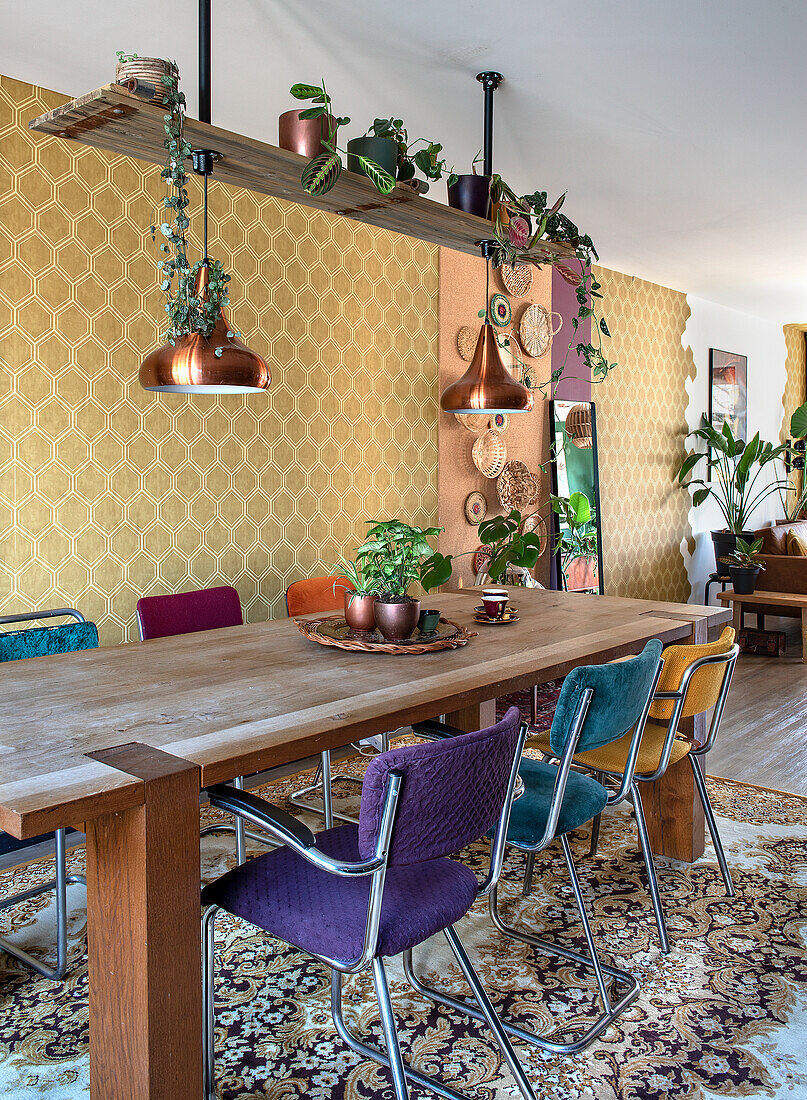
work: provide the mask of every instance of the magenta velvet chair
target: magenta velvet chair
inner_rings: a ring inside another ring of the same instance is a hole
[[[214,1098],[214,968],[216,915],[222,908],[326,964],[332,972],[331,1003],[336,1031],[355,1052],[389,1067],[396,1100],[408,1100],[408,1080],[454,1099],[465,1095],[403,1063],[383,959],[407,952],[442,931],[525,1100],[534,1100],[534,1093],[507,1035],[461,943],[455,927],[478,897],[490,895],[499,879],[516,778],[527,728],[513,706],[501,722],[484,730],[438,741],[400,747],[374,757],[365,774],[358,822],[315,833],[293,816],[256,796],[224,785],[208,790],[211,803],[263,827],[283,846],[225,874],[203,890],[205,947],[204,958],[205,1018],[205,1099]],[[342,976],[372,968],[386,1051],[367,1043],[348,1030],[342,1011]],[[447,857],[483,836],[494,829],[488,874],[481,885],[468,867]]]
[[[226,585],[206,589],[140,598],[137,603],[137,616],[141,642],[149,640],[203,631],[243,625],[243,613],[238,592],[234,587]],[[245,858],[245,842],[247,838],[264,845],[271,844],[266,836],[253,832],[246,832],[242,818],[237,818],[234,825],[212,825],[201,829],[200,836],[224,832],[235,834],[237,863],[242,864]],[[243,788],[243,776],[233,780],[236,788]]]

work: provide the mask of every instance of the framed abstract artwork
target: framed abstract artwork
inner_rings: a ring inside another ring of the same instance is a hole
[[[716,349],[709,348],[709,421],[716,430],[721,430],[723,423],[727,421],[736,439],[747,440],[747,356],[731,353]]]

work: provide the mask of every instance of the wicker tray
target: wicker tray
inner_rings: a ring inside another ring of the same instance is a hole
[[[458,623],[441,617],[435,637],[430,640],[421,640],[417,630],[411,638],[397,643],[384,641],[380,635],[354,635],[342,616],[330,616],[308,620],[295,620],[299,630],[305,637],[322,645],[358,652],[373,652],[397,655],[413,655],[465,646],[471,638],[476,637],[476,632],[469,631]]]
[[[530,357],[537,358],[545,354],[551,346],[553,337],[558,333],[562,325],[562,318],[560,314],[554,311],[550,314],[542,305],[534,304],[528,307],[522,315],[519,324],[519,334],[522,347]],[[552,318],[559,318],[554,328]]]
[[[504,263],[499,270],[504,287],[509,294],[518,297],[523,297],[529,292],[533,279],[533,265],[529,263],[518,263],[512,264]]]
[[[472,452],[472,460],[477,469],[487,478],[492,479],[498,477],[504,468],[507,458],[506,446],[500,434],[492,429],[477,437],[473,445]]]
[[[519,460],[515,459],[507,462],[497,480],[497,493],[499,501],[504,507],[517,509],[522,512],[536,502],[540,494],[540,480],[538,476],[531,473],[526,464]]]

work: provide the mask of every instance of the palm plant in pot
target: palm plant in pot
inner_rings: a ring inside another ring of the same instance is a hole
[[[765,568],[759,553],[762,548],[763,540],[759,538],[750,543],[739,537],[736,541],[736,547],[733,553],[720,560],[727,565],[735,594],[750,594],[754,593],[757,577]]]
[[[368,557],[361,561],[341,558],[333,570],[342,574],[334,584],[334,594],[338,586],[344,590],[344,600],[345,620],[352,631],[362,633],[372,632],[375,627],[375,604],[377,596],[378,580],[373,570],[372,559]]]
[[[725,529],[711,532],[718,576],[728,577],[728,569],[724,559],[735,551],[739,537],[749,544],[754,540],[753,530],[749,530],[752,515],[764,500],[788,484],[778,473],[774,464],[789,451],[788,444],[774,445],[761,439],[758,432],[747,444],[735,437],[728,421],[718,431],[703,415],[700,427],[688,433],[706,445],[704,450],[694,451],[684,458],[677,475],[678,483],[696,487],[692,499],[696,509],[710,497],[714,499],[726,523]],[[692,471],[701,464],[708,479],[691,477]],[[774,476],[767,478],[769,471]]]
[[[364,542],[355,555],[365,576],[370,575],[375,579],[377,594],[375,605],[375,625],[387,641],[401,641],[411,636],[417,625],[420,612],[420,600],[409,595],[410,585],[420,581],[426,570],[426,565],[435,555],[428,539],[439,536],[442,528],[422,528],[397,519],[380,522],[370,521],[371,525]],[[430,588],[444,582],[433,578]]]

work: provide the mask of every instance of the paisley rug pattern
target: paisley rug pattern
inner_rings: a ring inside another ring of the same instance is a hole
[[[604,955],[639,977],[642,992],[635,1003],[581,1055],[559,1057],[517,1044],[538,1096],[616,1100],[672,1093],[691,1100],[731,1097],[774,1100],[807,1098],[807,800],[713,778],[710,788],[738,894],[726,900],[711,846],[692,867],[659,858],[657,866],[674,950],[666,959],[659,953],[632,818],[620,807],[604,818],[599,854],[589,861],[585,830],[572,840],[594,933]],[[329,1012],[329,975],[324,967],[236,919],[222,916],[217,923],[217,1081],[220,1100],[373,1100],[392,1096],[386,1071],[355,1056],[336,1035]],[[32,975],[8,956],[0,955],[0,1096],[27,1100],[47,1094],[54,1100],[88,1098],[87,999],[84,892],[71,886],[70,978],[61,986]],[[481,901],[461,923],[460,933],[500,1011],[546,1033],[578,1030],[596,1011],[590,976],[499,936]],[[388,967],[404,1055],[418,1067],[483,1100],[510,1100],[520,1094],[483,1028],[461,1016],[435,1007],[409,989],[398,961]],[[538,858],[532,897],[520,897],[523,857],[508,854],[502,884],[503,910],[507,919],[582,949],[582,935],[560,851],[553,848]],[[10,934],[33,951],[53,941],[54,907],[46,895],[0,914],[0,934]],[[421,975],[463,997],[467,992],[441,935],[414,952]],[[355,1030],[381,1040],[370,980],[364,976],[346,981],[346,1016]],[[206,837],[202,844],[204,877],[211,879],[233,863],[232,837]],[[3,891],[24,889],[49,875],[48,861],[38,861],[3,875]],[[480,873],[485,865],[487,845],[479,843],[461,854]],[[280,780],[265,790],[279,804],[301,779]],[[71,870],[83,869],[83,848],[70,855]],[[345,766],[359,776],[367,762],[357,756]],[[337,792],[355,805],[354,787]],[[205,823],[218,816],[204,809]]]

